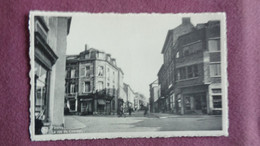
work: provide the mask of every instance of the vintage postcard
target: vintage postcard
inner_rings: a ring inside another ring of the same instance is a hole
[[[226,19],[225,13],[200,13],[168,14],[144,13],[138,14],[92,13],[60,12],[31,11],[29,23],[30,39],[30,62],[31,66],[30,77],[31,88],[30,97],[30,128],[31,140],[35,141],[50,140],[79,139],[159,137],[204,136],[228,136],[228,105],[227,56]]]

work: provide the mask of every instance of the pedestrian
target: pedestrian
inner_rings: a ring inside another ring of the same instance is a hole
[[[125,110],[123,106],[122,107],[122,116],[126,117],[125,112]]]
[[[129,116],[131,116],[132,110],[131,106],[128,111],[129,112]]]

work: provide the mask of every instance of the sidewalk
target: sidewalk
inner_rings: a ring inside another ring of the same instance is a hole
[[[218,117],[222,115],[209,115],[205,114],[207,115],[200,114],[196,114],[182,115],[173,114],[165,113],[149,113],[149,114],[158,118],[162,118],[160,119],[167,118],[194,118],[209,117],[215,116]]]
[[[86,125],[85,125],[74,117],[75,116],[66,116],[64,117],[65,119],[65,129],[81,129],[86,127]]]

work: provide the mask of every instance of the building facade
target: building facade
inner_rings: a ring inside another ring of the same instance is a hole
[[[182,24],[174,29],[168,32],[162,52],[164,56],[164,62],[158,74],[159,83],[161,86],[161,96],[159,99],[159,105],[160,111],[181,114],[213,114],[221,113],[222,106],[221,85],[220,48],[220,21],[210,21],[204,24],[198,24],[195,28],[190,22],[190,18],[183,18]]]
[[[98,115],[116,114],[117,112],[118,104],[122,102],[125,98],[122,90],[123,78],[123,73],[121,69],[116,65],[116,61],[111,55],[101,51],[92,48],[88,49],[86,45],[85,51],[81,52],[79,55],[67,56],[67,61],[66,68],[68,75],[66,81],[66,102],[70,111],[72,111],[75,109],[76,114],[87,115],[93,115],[100,114]]]
[[[149,100],[150,106],[150,112],[154,112],[158,111],[158,105],[155,104],[159,98],[159,86],[158,79],[156,79],[156,80],[152,82],[149,86],[150,86],[150,96]]]
[[[132,88],[128,84],[124,83],[124,91],[126,94],[127,99],[126,106],[127,110],[130,108],[134,109],[134,105],[135,93]]]
[[[64,96],[65,90],[64,86],[65,82],[65,69],[67,41],[67,36],[70,29],[71,17],[48,17],[34,16],[34,44],[35,52],[34,61],[35,59],[34,66],[35,97],[34,100],[35,130],[35,134],[41,134],[52,133],[54,127],[64,128]],[[40,124],[42,122],[45,133],[43,133]]]

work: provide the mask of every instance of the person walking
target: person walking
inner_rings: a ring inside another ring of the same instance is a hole
[[[132,107],[129,107],[128,113],[129,111],[129,116],[131,116],[132,111]]]

